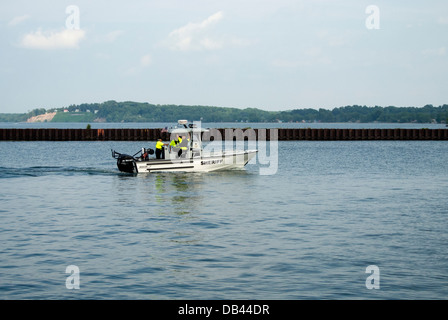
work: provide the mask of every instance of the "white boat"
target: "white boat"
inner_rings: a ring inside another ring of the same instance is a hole
[[[172,172],[205,172],[243,168],[256,154],[258,150],[236,150],[212,152],[204,151],[201,137],[203,132],[208,132],[208,129],[199,128],[185,120],[179,120],[177,126],[169,130],[171,139],[175,139],[179,136],[185,138],[182,154],[179,156],[179,149],[169,146],[163,146],[161,159],[157,159],[154,155],[154,150],[150,148],[143,148],[133,155],[123,154],[112,150],[112,155],[117,161],[117,166],[120,171],[130,173]]]

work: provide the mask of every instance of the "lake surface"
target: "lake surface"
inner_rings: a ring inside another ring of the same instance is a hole
[[[273,175],[262,175],[259,171],[267,165],[258,158],[243,170],[200,174],[170,173],[131,175],[119,173],[109,149],[133,154],[143,147],[151,147],[153,143],[125,142],[0,142],[0,299],[448,299],[448,142],[441,141],[278,141],[278,166]],[[65,269],[71,265],[79,267],[80,289],[67,290],[66,281],[70,275]],[[371,265],[378,266],[380,289],[367,289],[366,280],[370,275],[365,269]]]

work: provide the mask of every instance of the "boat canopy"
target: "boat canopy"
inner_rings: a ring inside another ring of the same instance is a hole
[[[190,123],[189,124],[187,120],[178,120],[178,125],[170,128],[169,130],[168,128],[168,132],[172,134],[177,134],[194,133],[198,133],[209,132],[209,130],[201,127],[198,127],[196,123]]]

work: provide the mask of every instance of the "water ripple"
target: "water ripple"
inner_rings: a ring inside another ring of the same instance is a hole
[[[279,141],[279,171],[273,176],[259,176],[257,163],[246,170],[194,175],[185,174],[129,175],[118,173],[114,159],[109,159],[110,143],[2,143],[3,156],[0,160],[0,220],[0,299],[401,299],[442,299],[448,296],[448,278],[443,272],[448,269],[448,225],[446,205],[448,196],[448,148],[446,142],[341,141],[327,142]],[[368,290],[365,285],[368,265],[377,265],[381,271],[381,290]],[[80,290],[67,290],[65,268],[70,265],[79,266],[81,276]],[[6,159],[28,150],[30,155],[15,167]],[[116,142],[122,150],[140,148],[138,142]],[[59,154],[58,158],[44,158],[44,154]],[[69,154],[63,150],[79,150]]]

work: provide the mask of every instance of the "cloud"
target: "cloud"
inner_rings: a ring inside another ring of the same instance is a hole
[[[129,76],[135,75],[137,74],[144,69],[148,67],[152,64],[152,56],[149,54],[145,54],[147,55],[143,55],[140,59],[138,66],[135,66],[131,67],[125,71],[125,74]]]
[[[8,26],[15,26],[30,18],[30,15],[26,14],[27,15],[18,16],[13,18],[8,24]]]
[[[175,51],[209,51],[222,49],[226,47],[236,47],[247,46],[255,43],[255,41],[241,38],[225,34],[217,34],[213,31],[213,27],[219,23],[223,19],[224,15],[222,11],[219,11],[200,22],[196,23],[191,22],[169,33],[168,37],[162,44]]]
[[[85,30],[76,29],[72,30],[66,29],[59,32],[43,32],[39,29],[38,31],[27,34],[23,37],[21,42],[21,46],[26,48],[33,49],[49,50],[58,49],[71,49],[78,48],[80,43],[85,37]]]
[[[211,28],[223,18],[223,12],[219,11],[201,22],[197,23],[190,23],[171,32],[166,43],[169,48],[173,50],[187,51],[196,50],[213,50],[221,48],[223,46],[223,42],[215,37],[214,38],[210,32]]]
[[[143,56],[142,56],[140,60],[140,66],[143,67],[148,67],[152,62],[152,58],[150,54],[148,54]]]

